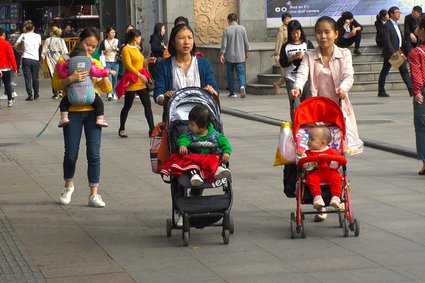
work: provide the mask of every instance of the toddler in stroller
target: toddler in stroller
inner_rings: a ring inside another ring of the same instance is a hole
[[[342,177],[338,171],[340,165],[337,161],[331,160],[333,161],[309,162],[304,163],[303,168],[307,171],[306,176],[306,184],[309,186],[310,192],[313,198],[313,207],[318,210],[325,206],[320,186],[320,183],[326,183],[329,185],[331,194],[330,206],[339,209],[341,202],[340,197],[342,189]],[[334,156],[339,157],[342,155],[334,149],[329,147],[332,137],[329,128],[322,126],[315,127],[310,130],[308,144],[309,149],[304,152],[306,157],[327,156]]]
[[[228,244],[230,235],[234,232],[233,220],[230,214],[233,200],[232,191],[232,179],[229,168],[229,162],[231,151],[230,144],[223,134],[223,128],[220,116],[220,107],[218,98],[203,89],[195,87],[189,87],[178,90],[167,100],[164,118],[167,125],[166,127],[168,150],[172,155],[161,167],[161,174],[171,177],[166,182],[170,183],[172,202],[172,217],[166,220],[167,237],[171,237],[172,229],[181,229],[183,242],[186,247],[189,243],[191,226],[200,230],[205,227],[216,226],[222,227],[222,235],[224,244]]]
[[[212,119],[208,108],[202,104],[198,104],[192,108],[189,114],[188,131],[180,135],[177,141],[179,151],[174,153],[162,166],[161,173],[165,175],[181,176],[185,172],[190,172],[191,176],[190,181],[190,186],[197,187],[202,186],[205,180],[212,181],[230,177],[230,170],[219,164],[229,162],[231,151],[231,146],[228,140],[223,134],[216,131],[213,124],[211,123]],[[220,163],[219,154],[222,154],[222,159]]]
[[[343,235],[347,237],[350,230],[354,232],[355,237],[359,235],[359,222],[354,218],[351,206],[349,185],[346,166],[347,160],[343,155],[346,137],[346,127],[344,115],[338,104],[326,97],[313,97],[302,102],[295,112],[293,129],[296,152],[299,157],[297,164],[297,180],[295,194],[297,201],[296,212],[291,212],[290,226],[292,239],[297,234],[301,234],[302,239],[306,237],[306,227],[304,215],[309,214],[316,214],[328,205],[335,208],[324,212],[328,214],[338,214],[339,225],[343,230]],[[302,204],[312,204],[316,211],[302,211]]]

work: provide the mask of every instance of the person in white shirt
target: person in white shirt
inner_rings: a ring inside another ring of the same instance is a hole
[[[15,44],[15,49],[24,40],[25,49],[22,55],[22,67],[25,83],[26,91],[28,96],[26,101],[31,101],[39,99],[39,81],[38,77],[40,66],[40,60],[39,49],[41,45],[41,36],[34,32],[34,26],[32,20],[26,20],[23,24],[23,29],[24,33],[20,35]]]

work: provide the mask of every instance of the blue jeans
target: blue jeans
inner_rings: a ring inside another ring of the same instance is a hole
[[[106,62],[106,66],[109,70],[113,70],[116,71],[116,75],[114,76],[113,77],[110,73],[108,76],[108,77],[112,84],[112,89],[111,93],[115,96],[116,95],[115,88],[117,84],[117,79],[119,72],[119,63],[117,62]]]
[[[245,77],[244,63],[226,63],[227,75],[228,87],[231,95],[235,93],[234,81],[234,77],[233,73],[235,69],[237,77],[238,80],[239,88],[243,86],[245,87],[246,86]]]
[[[63,164],[64,180],[69,181],[73,180],[75,172],[80,142],[83,128],[85,133],[86,143],[86,151],[88,167],[87,174],[90,187],[95,186],[99,187],[100,171],[100,163],[101,127],[96,127],[96,117],[94,111],[87,111],[85,112],[69,112],[68,116],[70,121],[69,125],[64,127],[63,130],[65,150]]]

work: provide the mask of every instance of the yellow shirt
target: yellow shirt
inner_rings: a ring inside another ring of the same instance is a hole
[[[126,71],[133,74],[137,75],[144,66],[144,57],[140,51],[139,47],[127,45],[122,49],[122,59],[123,65]],[[140,90],[146,88],[146,84],[139,79],[136,83],[132,83],[125,89],[128,91],[133,91]]]
[[[93,83],[95,87],[95,91],[98,96],[99,94],[99,88],[102,92],[106,93],[110,93],[112,90],[112,84],[110,83],[106,84],[104,83],[104,79],[97,81],[97,79],[93,78]],[[67,93],[66,94],[66,89],[67,88],[62,85],[62,80],[57,72],[56,67],[53,76],[52,81],[52,85],[55,90],[64,92],[64,97]],[[69,111],[72,112],[79,112],[90,111],[94,110],[92,106],[90,105],[70,105]],[[103,69],[102,65],[101,64],[98,60],[92,58],[92,61],[96,64],[98,68]],[[63,57],[59,57],[58,63],[62,63],[66,61]]]

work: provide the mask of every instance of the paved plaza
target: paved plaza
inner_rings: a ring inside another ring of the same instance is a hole
[[[191,229],[190,246],[183,247],[180,231],[174,230],[171,238],[166,237],[166,220],[171,214],[170,188],[150,169],[148,130],[141,103],[135,100],[126,128],[129,139],[120,139],[117,134],[122,100],[105,102],[105,115],[110,127],[103,129],[102,142],[101,193],[107,207],[100,209],[87,207],[88,188],[87,183],[84,138],[81,145],[75,180],[76,189],[70,206],[58,205],[58,199],[63,186],[62,174],[63,140],[61,131],[57,126],[59,113],[39,139],[35,137],[54,113],[59,101],[50,99],[50,80],[41,79],[40,100],[25,102],[23,80],[20,75],[16,80],[18,96],[14,107],[7,108],[5,99],[1,101],[0,124],[0,281],[13,282],[278,282],[425,282],[425,186],[424,177],[417,174],[421,164],[411,156],[415,151],[411,98],[404,91],[390,92],[390,98],[378,98],[374,92],[351,93],[351,100],[355,109],[361,136],[367,144],[380,145],[382,150],[366,147],[364,154],[348,157],[348,175],[351,182],[352,209],[360,224],[360,236],[344,238],[335,213],[323,223],[315,223],[307,216],[307,239],[290,239],[289,217],[296,205],[295,199],[288,199],[282,193],[282,167],[272,167],[279,129],[271,122],[289,119],[287,96],[259,96],[248,94],[246,98],[229,99],[224,91],[221,100],[225,133],[234,147],[231,161],[234,196],[232,212],[235,228],[228,245],[223,245],[220,228]],[[162,108],[154,104],[155,121],[160,121]],[[398,154],[387,152],[385,148],[399,148]],[[243,115],[253,117],[260,121],[244,119]],[[241,118],[227,113],[240,113]]]

